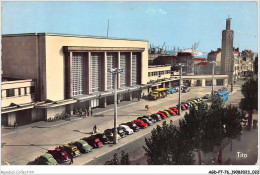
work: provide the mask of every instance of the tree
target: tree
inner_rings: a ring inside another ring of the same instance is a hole
[[[244,98],[241,99],[239,106],[242,110],[246,110],[248,113],[248,121],[247,130],[249,130],[251,129],[252,121],[253,110],[256,109],[258,109],[258,78],[254,78],[252,77],[248,80],[242,85],[241,92],[244,97]]]
[[[190,108],[189,113],[190,114],[186,113],[183,120],[179,120],[180,129],[183,133],[185,137],[189,142],[189,143],[192,147],[193,151],[195,149],[197,153],[198,157],[198,163],[200,166],[201,162],[201,156],[200,151],[204,140],[203,137],[204,134],[202,133],[206,132],[205,127],[208,116],[207,114],[208,110],[208,105],[204,103],[202,103],[197,105],[199,106],[196,108]]]
[[[123,165],[130,165],[131,163],[130,162],[128,153],[125,153],[124,149],[121,153],[121,162],[120,160],[122,166]]]
[[[119,162],[118,154],[116,152],[113,156],[113,159],[109,161],[107,161],[106,160],[105,165],[128,165],[132,164],[130,162],[128,153],[125,153],[124,149],[122,152],[121,150],[121,158]]]
[[[179,130],[177,130],[176,126],[174,126],[172,121],[171,120],[169,125],[164,121],[161,128],[161,126],[157,125],[156,129],[152,129],[152,136],[149,138],[145,138],[146,145],[145,149],[148,160],[147,160],[149,165],[186,165],[193,164],[193,159],[192,148],[185,137],[185,134]]]
[[[222,123],[223,123],[225,127],[224,128],[224,135],[225,139],[226,137],[230,139],[231,141],[231,145],[230,150],[232,150],[232,139],[236,139],[237,137],[241,135],[242,129],[242,125],[245,124],[246,119],[245,116],[246,115],[241,114],[236,107],[230,105],[226,107],[224,113],[224,117],[221,119],[223,120]]]
[[[113,159],[109,161],[107,161],[106,160],[105,165],[119,165],[119,161],[117,153],[116,152],[113,156]]]

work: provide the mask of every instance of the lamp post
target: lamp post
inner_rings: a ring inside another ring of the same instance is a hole
[[[178,64],[178,65],[180,68],[180,73],[179,88],[179,104],[178,115],[182,114],[181,113],[181,88],[182,74],[182,67],[185,65],[181,63]]]
[[[209,62],[212,64],[212,85],[211,98],[213,101],[214,89],[214,73],[215,63],[217,62],[214,61]]]
[[[118,74],[123,72],[123,69],[114,68],[114,69],[109,70],[109,72],[113,74],[114,84],[114,127],[113,140],[114,144],[117,144],[118,140],[117,135],[117,86],[118,88],[117,82],[118,78]]]

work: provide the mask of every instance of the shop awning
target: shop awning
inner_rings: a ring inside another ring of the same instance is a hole
[[[78,101],[73,99],[72,99],[69,99],[65,100],[55,101],[51,103],[36,104],[35,107],[36,108],[52,108],[66,105],[75,103]]]

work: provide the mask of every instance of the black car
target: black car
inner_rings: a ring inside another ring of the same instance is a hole
[[[122,128],[121,127],[117,127],[117,133],[121,136],[119,137],[123,138],[127,135],[126,134]],[[114,127],[112,130],[113,134],[114,132]]]
[[[162,120],[161,116],[160,115],[155,113],[156,114],[152,114],[150,117],[156,121],[157,121],[157,122]]]
[[[155,120],[149,115],[145,115],[141,118],[146,118],[150,120],[151,122],[155,123],[157,121]]]
[[[128,122],[121,125],[126,125],[130,127],[130,128],[134,130],[134,132],[136,132],[140,130],[140,129],[136,124],[131,122]]]
[[[182,92],[184,92],[185,93],[190,91],[190,88],[187,86],[186,86],[182,88]]]
[[[104,144],[110,143],[109,139],[106,137],[107,136],[101,133],[97,133],[99,134],[92,135],[97,138]]]

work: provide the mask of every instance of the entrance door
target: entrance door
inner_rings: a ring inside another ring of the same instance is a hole
[[[17,111],[16,114],[16,121],[18,125],[23,125],[31,123],[31,109],[27,109],[25,110]]]
[[[1,126],[8,126],[8,114],[2,114],[1,117],[2,117],[1,120]]]

